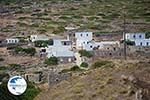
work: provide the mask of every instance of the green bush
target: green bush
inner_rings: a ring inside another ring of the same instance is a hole
[[[89,58],[93,56],[93,53],[91,51],[81,50],[79,52],[81,55],[82,56],[88,57]]]
[[[70,67],[70,71],[80,71],[81,69],[76,65],[71,68]]]
[[[35,41],[34,43],[35,47],[47,47],[49,45],[53,45],[53,40],[51,39],[52,40],[42,41],[44,40]]]
[[[150,32],[146,32],[146,38],[150,38]]]
[[[32,48],[24,48],[16,46],[17,47],[12,47],[11,50],[12,48],[17,55],[20,51],[21,52],[31,55],[29,56],[34,56],[36,52],[36,49],[31,47]]]
[[[112,63],[111,61],[97,61],[91,66],[94,68],[98,68],[104,66],[104,65]]]
[[[71,68],[69,69],[64,69],[60,72],[64,73],[71,72],[82,71],[84,69],[80,69],[79,66],[76,65]]]
[[[0,85],[0,94],[1,100],[32,100],[38,95],[40,91],[38,87],[37,89],[33,84],[28,82],[27,85],[27,89],[25,93],[19,96],[15,96],[10,93],[7,88],[7,84],[8,83],[4,82]]]
[[[57,65],[58,63],[58,59],[55,57],[49,57],[51,58],[47,58],[44,63],[48,65]]]
[[[88,67],[88,63],[84,62],[82,62],[80,66],[80,67],[87,68]]]

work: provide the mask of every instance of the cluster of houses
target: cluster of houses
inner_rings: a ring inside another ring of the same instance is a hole
[[[92,32],[74,32],[76,33],[68,34],[66,39],[53,39],[53,45],[48,45],[47,47],[43,47],[42,46],[41,51],[44,51],[40,53],[46,53],[48,58],[54,56],[58,58],[61,63],[64,63],[73,62],[79,59],[80,56],[77,56],[77,51],[82,50],[90,51],[94,51],[96,57],[101,56],[99,57],[114,56],[112,55],[118,56],[122,56],[123,50],[123,49],[121,46],[121,40],[115,41],[102,41],[98,42],[94,40]],[[150,46],[150,39],[146,39],[145,37],[145,33],[126,33],[126,40],[134,42],[134,46]],[[43,36],[34,36],[36,35],[32,36],[31,37],[31,41],[46,40],[48,40],[48,38],[47,38]],[[36,37],[37,38],[34,38],[32,37]],[[44,37],[45,38],[42,38],[40,37]]]
[[[46,54],[47,58],[55,56],[56,57],[59,59],[59,62],[64,63],[73,62],[78,59],[79,59],[80,56],[77,56],[76,54],[79,50],[94,51],[95,51],[95,56],[105,57],[108,56],[116,55],[121,56],[123,52],[123,50],[121,47],[121,40],[115,41],[102,41],[98,42],[94,40],[93,36],[93,32],[74,32],[76,33],[68,34],[66,39],[62,39],[56,38],[58,39],[51,39],[53,40],[53,44],[48,44],[47,47],[41,47],[40,50],[40,54]],[[150,39],[146,39],[145,33],[126,33],[126,41],[130,41],[134,42],[134,47],[139,46],[143,47],[147,47],[150,46]],[[48,37],[45,35],[31,35],[29,40],[33,43],[36,41],[49,41],[49,37]],[[5,42],[7,44],[17,44],[21,41],[17,38],[8,38],[10,39],[6,39]],[[2,41],[1,41],[0,44],[4,42]]]

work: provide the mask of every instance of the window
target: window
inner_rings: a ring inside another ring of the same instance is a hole
[[[66,41],[65,43],[64,41],[64,45],[67,45]]]
[[[82,37],[82,34],[79,35]]]
[[[112,56],[112,53],[109,53],[110,56]]]
[[[85,35],[88,36],[88,34]]]
[[[116,51],[116,48],[114,48],[114,51]]]
[[[139,39],[140,38],[143,36],[139,35]]]
[[[136,38],[135,34],[134,36],[133,34],[133,38]]]
[[[89,47],[92,48],[92,46]]]
[[[146,43],[148,47],[149,45],[148,41],[147,43]]]
[[[142,42],[140,44],[142,47]]]

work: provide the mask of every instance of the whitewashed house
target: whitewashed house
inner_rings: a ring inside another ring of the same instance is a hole
[[[126,33],[126,40],[134,41],[135,42],[135,46],[150,46],[150,39],[146,39],[145,34],[146,33]]]
[[[101,49],[105,46],[108,45],[106,46],[111,45],[117,45],[115,44],[119,45],[119,41],[109,41],[95,42],[93,39],[93,33],[91,32],[77,32],[76,34],[75,32],[76,42],[76,48],[79,49],[83,49],[88,51],[92,51],[94,48]]]
[[[77,32],[75,33],[76,43],[76,48],[79,49],[83,49],[84,45],[88,44],[88,42],[92,41],[93,37],[93,33],[91,32]]]
[[[6,43],[9,44],[15,44],[19,43],[19,39],[17,38],[8,38],[7,40],[6,38]]]
[[[45,35],[31,35],[30,38],[31,42],[40,41],[38,40],[46,41],[50,39]]]
[[[58,58],[60,62],[64,63],[73,62],[75,60],[75,56],[73,51],[72,50],[71,42],[72,43],[70,40],[63,40],[57,39],[53,39],[53,45],[49,45],[46,49],[45,47],[47,55],[48,59],[49,58],[54,56]]]

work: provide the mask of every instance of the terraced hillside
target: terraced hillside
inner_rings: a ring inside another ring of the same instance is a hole
[[[77,27],[82,30],[90,30],[98,32],[121,32],[122,30],[124,16],[125,14],[126,24],[126,31],[133,32],[145,32],[149,31],[150,27],[150,1],[148,0],[93,0],[56,0],[22,0],[1,0],[0,7],[0,32],[6,34],[10,36],[15,34],[18,35],[27,35],[35,33],[50,34],[56,34],[61,35],[66,31],[64,27],[69,26],[73,26]]]

